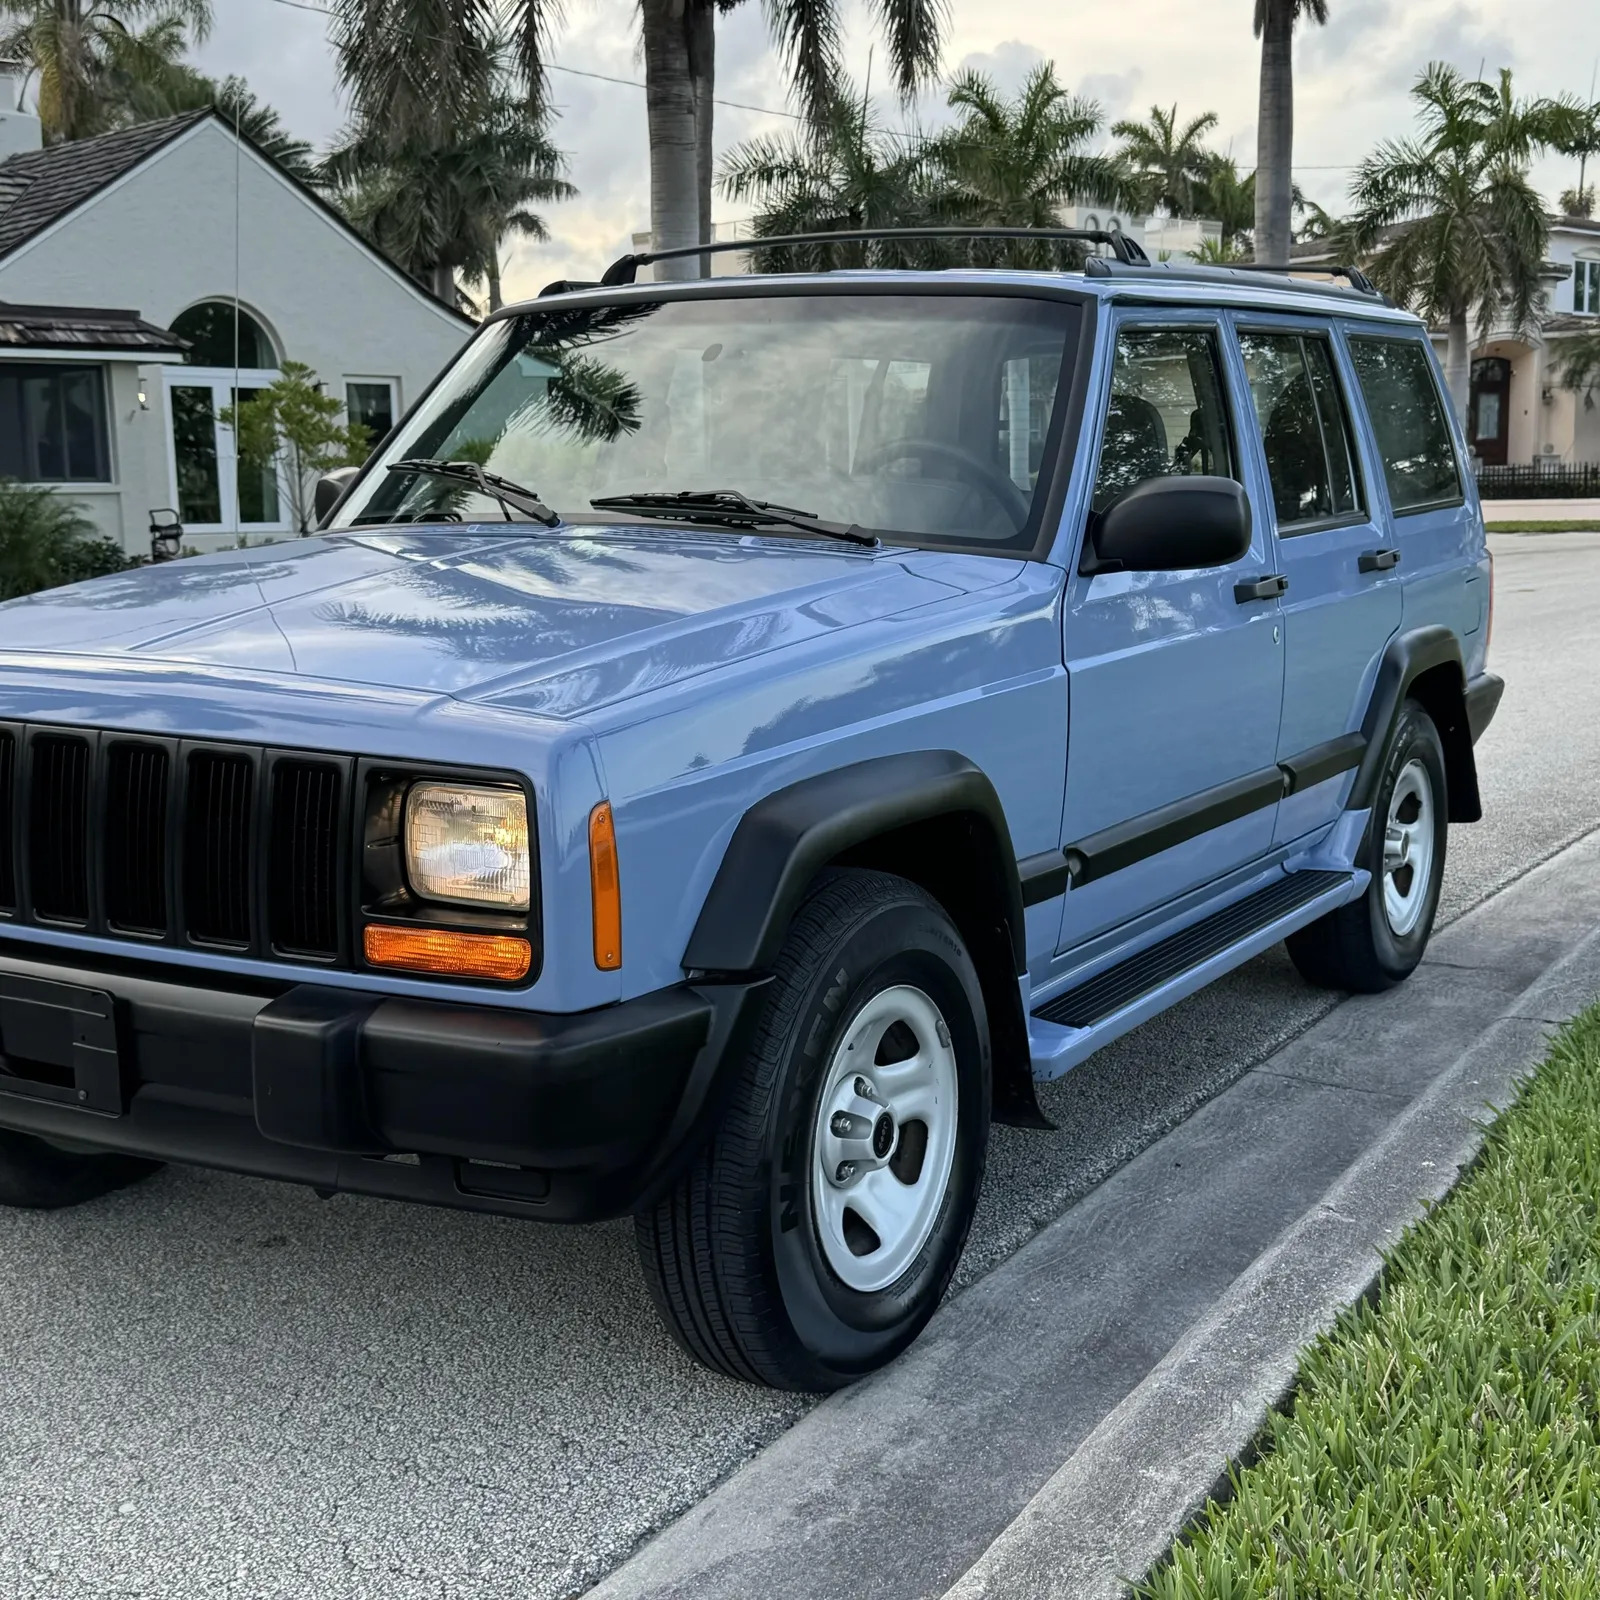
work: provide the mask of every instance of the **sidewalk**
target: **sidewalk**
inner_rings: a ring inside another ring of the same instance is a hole
[[[1212,1486],[1227,1451],[1254,1432],[1283,1365],[1291,1372],[1301,1333],[1329,1313],[1328,1286],[1351,1293],[1397,1207],[1405,1214],[1452,1175],[1447,1162],[1373,1187],[1391,1210],[1363,1218],[1340,1204],[1341,1242],[1361,1255],[1301,1264],[1307,1291],[1240,1329],[1227,1321],[1298,1233],[1323,1249],[1328,1192],[1355,1179],[1371,1152],[1391,1149],[1390,1130],[1438,1086],[1463,1084],[1479,1105],[1494,1092],[1459,1069],[1495,1029],[1492,1053],[1513,1072],[1542,1048],[1551,998],[1530,992],[1600,927],[1600,832],[1557,855],[1442,932],[1415,978],[1392,993],[1346,1001],[1125,1166],[998,1268],[947,1304],[918,1345],[891,1369],[824,1403],[592,1591],[597,1600],[830,1600],[847,1593],[901,1600],[932,1600],[949,1592],[1018,1600],[1117,1593],[1111,1573],[1136,1573]],[[1170,1377],[1181,1361],[1205,1428],[1172,1455]],[[1121,1461],[1115,1504],[1070,1498]],[[1576,1010],[1597,969],[1567,972],[1558,1002]],[[1453,1152],[1472,1131],[1455,1116]],[[1076,1524],[1077,1542],[1062,1544],[1063,1524]]]
[[[1485,521],[1492,528],[1496,522],[1527,521],[1584,523],[1600,529],[1600,499],[1523,499],[1487,500],[1482,502]]]

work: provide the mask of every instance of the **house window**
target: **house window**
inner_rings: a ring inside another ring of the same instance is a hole
[[[1575,262],[1574,281],[1574,310],[1579,313],[1600,314],[1600,259],[1589,260],[1581,259]]]
[[[103,369],[52,363],[26,364],[0,364],[0,476],[36,483],[110,481],[110,457]]]
[[[369,447],[374,448],[385,439],[395,423],[395,387],[392,380],[382,379],[347,380],[346,387],[346,407],[349,421],[367,429]]]
[[[229,301],[205,301],[180,313],[171,323],[171,330],[190,345],[184,360],[190,365],[216,369],[232,368],[268,370],[278,367],[278,358],[270,337],[255,318]]]

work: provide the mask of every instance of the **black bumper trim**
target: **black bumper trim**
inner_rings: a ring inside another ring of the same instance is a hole
[[[617,1215],[650,1201],[689,1159],[717,1106],[723,1073],[761,1002],[763,983],[675,987],[599,1010],[562,1015],[419,1001],[309,984],[266,995],[65,964],[57,953],[0,939],[0,974],[106,992],[114,1000],[122,1092],[121,1114],[96,1113],[42,1093],[34,1078],[12,1074],[0,1052],[0,1127],[88,1146],[352,1191],[571,1222]]]
[[[1472,740],[1475,744],[1491,722],[1496,712],[1505,688],[1504,680],[1494,674],[1486,672],[1472,679],[1465,690],[1465,707]]]

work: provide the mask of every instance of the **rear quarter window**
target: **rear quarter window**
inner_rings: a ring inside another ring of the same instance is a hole
[[[1380,451],[1391,504],[1397,514],[1461,502],[1463,496],[1459,466],[1431,361],[1423,344],[1413,339],[1359,336],[1350,338],[1350,352]]]

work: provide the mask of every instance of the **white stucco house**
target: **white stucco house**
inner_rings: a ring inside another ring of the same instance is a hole
[[[208,110],[43,149],[0,78],[0,148],[15,151],[0,161],[0,475],[50,485],[81,504],[98,526],[131,552],[148,551],[150,512],[176,507],[189,543],[203,549],[291,532],[284,483],[273,471],[240,471],[220,414],[233,398],[269,384],[283,359],[305,362],[354,417],[380,437],[470,335],[472,325],[363,241],[331,208]]]

